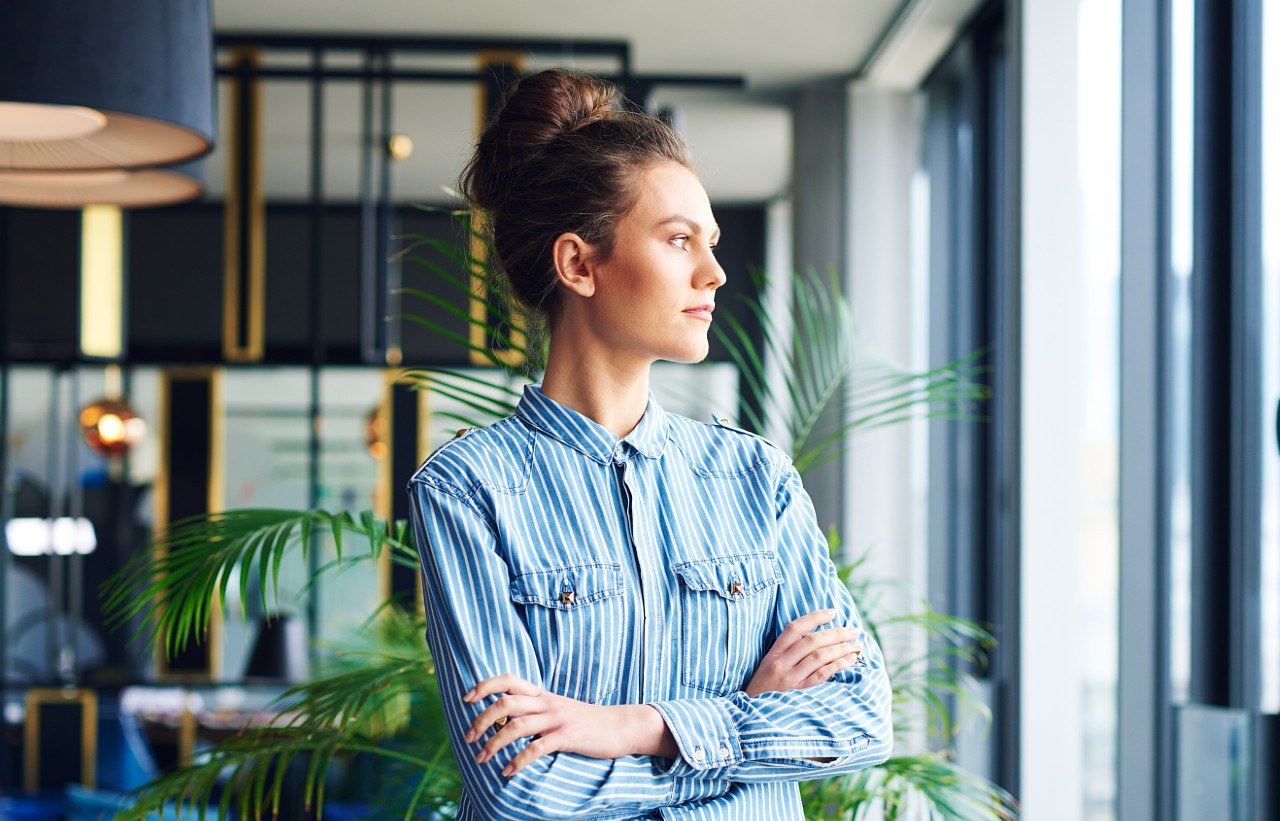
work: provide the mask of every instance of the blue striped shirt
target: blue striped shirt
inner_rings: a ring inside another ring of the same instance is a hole
[[[787,623],[815,609],[836,608],[834,625],[862,628],[858,610],[831,562],[809,498],[785,453],[761,438],[725,425],[700,423],[663,411],[652,397],[638,426],[624,439],[528,386],[513,416],[444,444],[429,457],[409,483],[413,525],[421,559],[428,642],[435,658],[448,729],[464,783],[459,819],[803,819],[797,781],[843,773],[882,762],[892,747],[891,692],[880,650],[868,632],[862,630],[863,660],[822,685],[749,697],[741,690]],[[512,673],[552,692],[598,704],[651,704],[662,714],[680,750],[678,760],[636,755],[606,761],[563,752],[540,758],[508,780],[500,772],[528,740],[510,745],[483,766],[473,762],[479,748],[462,737],[483,706],[464,703],[461,696],[483,678]]]

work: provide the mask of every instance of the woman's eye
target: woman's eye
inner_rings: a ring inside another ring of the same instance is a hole
[[[679,235],[674,237],[669,241],[683,251],[690,239],[689,235]]]

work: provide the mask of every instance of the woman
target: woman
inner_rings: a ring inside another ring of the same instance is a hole
[[[428,629],[451,738],[465,784],[460,819],[590,818],[801,819],[797,781],[869,767],[887,758],[892,742],[889,687],[881,655],[831,563],[809,499],[787,457],[767,441],[722,424],[703,424],[663,412],[649,392],[650,364],[659,359],[693,363],[705,359],[716,290],[726,277],[712,254],[720,233],[683,143],[669,128],[648,116],[624,111],[612,86],[583,75],[552,69],[521,80],[484,134],[463,177],[463,191],[486,215],[501,268],[522,303],[548,315],[552,332],[542,385],[527,387],[515,415],[437,448],[410,482],[413,521],[421,558]]]

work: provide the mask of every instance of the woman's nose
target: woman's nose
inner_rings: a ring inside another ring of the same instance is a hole
[[[706,273],[708,283],[713,290],[719,288],[726,282],[727,278],[725,273],[717,258],[711,255]]]

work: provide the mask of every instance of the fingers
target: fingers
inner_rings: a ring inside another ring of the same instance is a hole
[[[802,636],[780,654],[779,659],[784,665],[801,666],[809,656],[816,654],[821,655],[833,647],[839,647],[842,653],[851,651],[850,643],[857,640],[859,632],[850,628],[839,627],[811,632]],[[830,657],[820,659],[822,663],[829,661]]]
[[[549,716],[538,714],[531,714],[509,719],[482,747],[475,759],[477,764],[483,764],[490,760],[505,747],[521,738],[538,735],[554,727],[554,720]],[[537,743],[540,739],[534,738],[531,744]]]
[[[502,773],[503,777],[511,777],[527,766],[538,758],[558,751],[558,747],[554,739],[555,735],[544,735],[533,739],[507,764]]]
[[[828,639],[815,643],[811,651],[794,664],[796,676],[808,682],[820,670],[847,657],[857,658],[861,651],[861,643],[849,634],[854,632],[842,629],[833,629],[819,633],[837,633],[841,635],[833,640]],[[827,680],[828,676],[823,681]]]
[[[860,657],[860,653],[849,653],[819,668],[806,679],[805,687],[823,683],[828,681],[838,673],[855,665]]]
[[[541,693],[541,689],[524,679],[512,674],[506,674],[486,679],[480,682],[463,696],[463,701],[469,703],[476,703],[488,696],[503,693],[526,696],[536,696]]]
[[[512,716],[528,715],[536,710],[536,696],[518,696],[509,694],[503,696],[483,710],[472,723],[464,738],[469,743],[480,739],[488,730],[496,725],[504,728]]]
[[[539,757],[556,751],[555,743],[543,735],[559,727],[558,719],[551,713],[554,700],[536,686],[514,675],[502,675],[481,682],[464,696],[464,701],[475,702],[492,695],[501,694],[497,700],[483,709],[469,727],[464,737],[466,742],[473,743],[481,739],[492,729],[493,733],[475,756],[476,764],[491,762],[501,750],[521,738],[534,737],[503,770],[503,777],[510,777]]]
[[[785,652],[792,647],[803,640],[805,636],[811,635],[820,626],[830,622],[836,617],[836,611],[832,609],[824,609],[810,612],[794,620],[785,628],[775,642],[771,651]]]

